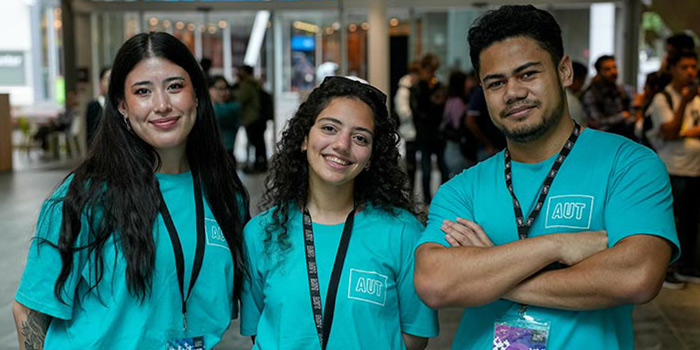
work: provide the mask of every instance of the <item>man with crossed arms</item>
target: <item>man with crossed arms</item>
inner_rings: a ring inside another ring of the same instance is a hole
[[[529,6],[505,6],[483,15],[469,31],[470,55],[481,81],[492,120],[507,138],[507,149],[465,171],[441,187],[431,205],[427,227],[416,251],[415,287],[422,300],[432,308],[466,307],[452,349],[506,349],[516,343],[531,349],[631,349],[634,345],[632,322],[633,305],[647,302],[658,295],[669,260],[677,258],[680,252],[673,219],[671,190],[665,166],[652,151],[620,136],[577,126],[569,116],[564,90],[573,80],[571,59],[564,55],[560,28],[550,13]]]

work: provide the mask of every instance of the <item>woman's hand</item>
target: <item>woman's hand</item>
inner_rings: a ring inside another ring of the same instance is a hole
[[[457,221],[444,220],[441,229],[446,233],[445,237],[452,247],[464,247],[468,246],[477,247],[491,247],[494,245],[481,227],[477,224],[469,220],[462,218],[457,218]]]

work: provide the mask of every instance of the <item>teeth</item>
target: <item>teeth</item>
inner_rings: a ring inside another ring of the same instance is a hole
[[[344,160],[336,157],[330,156],[326,156],[325,158],[330,161],[343,165],[348,165],[351,163],[349,162]]]

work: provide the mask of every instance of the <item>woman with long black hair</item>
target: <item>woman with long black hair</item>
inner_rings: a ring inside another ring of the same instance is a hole
[[[241,334],[255,337],[255,349],[424,349],[428,338],[437,334],[436,313],[425,306],[417,296],[413,286],[413,250],[423,228],[406,187],[406,176],[399,167],[397,120],[389,117],[384,93],[367,84],[342,77],[329,77],[309,95],[290,121],[277,147],[263,198],[263,207],[268,210],[249,221],[244,233],[247,254],[250,258],[249,279],[244,285],[241,316]]]
[[[83,163],[68,176],[43,206],[13,308],[21,349],[168,349],[187,344],[196,349],[212,347],[218,343],[230,323],[246,269],[241,233],[248,216],[248,196],[235,170],[233,159],[223,148],[203,73],[187,47],[174,37],[164,33],[141,33],[124,42],[115,59],[104,111],[92,148]]]

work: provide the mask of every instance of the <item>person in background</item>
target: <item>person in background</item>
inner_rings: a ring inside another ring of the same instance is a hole
[[[211,59],[207,57],[203,57],[200,61],[200,66],[204,75],[205,81],[209,82],[210,78],[210,73],[213,63]]]
[[[432,173],[432,156],[436,155],[438,168],[441,176],[441,184],[447,180],[449,172],[445,163],[444,154],[445,141],[441,139],[439,130],[446,101],[446,89],[438,80],[435,75],[440,63],[436,55],[430,53],[423,56],[420,66],[419,79],[411,88],[411,107],[416,134],[417,148],[421,155],[421,162],[423,201],[423,205],[429,205],[432,197],[430,182]]]
[[[486,13],[470,28],[468,37],[472,63],[480,76],[491,118],[507,138],[507,149],[459,174],[440,188],[431,205],[427,226],[416,250],[415,284],[419,296],[432,308],[466,307],[452,349],[508,349],[625,350],[634,348],[632,317],[633,304],[647,303],[659,293],[668,262],[680,254],[673,220],[671,190],[664,164],[651,150],[626,138],[577,125],[569,116],[564,88],[574,80],[571,60],[564,53],[560,27],[549,12],[528,6],[504,6]]]
[[[90,146],[94,138],[105,103],[105,97],[107,93],[111,71],[111,67],[105,67],[100,70],[99,77],[99,94],[96,98],[89,102],[86,108],[86,127],[87,145]]]
[[[405,167],[408,178],[409,191],[412,195],[415,187],[416,157],[417,148],[416,141],[416,130],[414,125],[411,107],[411,89],[414,83],[418,81],[418,75],[420,68],[420,62],[416,60],[409,63],[409,72],[399,80],[398,88],[394,98],[394,105],[395,111],[399,119],[399,126],[398,131],[404,146],[404,153]]]
[[[697,76],[698,72],[698,55],[693,51],[677,52],[668,58],[668,69],[671,74],[672,80],[662,91],[656,94],[646,112],[651,119],[652,127],[648,132],[651,143],[666,166],[670,177],[674,200],[673,205],[681,246],[683,253],[677,267],[669,269],[664,284],[666,288],[679,289],[684,288],[684,282],[700,283],[700,270],[698,266],[698,257],[697,246],[700,218],[700,98],[698,94]]]
[[[587,116],[587,125],[592,128],[617,134],[633,139],[634,121],[630,111],[631,99],[623,86],[617,83],[618,73],[615,57],[608,55],[603,55],[597,59],[594,65],[597,73],[581,96],[584,110]]]
[[[327,77],[319,87],[313,90],[290,120],[274,155],[262,203],[264,211],[249,222],[245,229],[245,243],[250,263],[249,279],[244,289],[241,310],[241,334],[254,337],[254,349],[410,349],[425,349],[429,338],[438,334],[437,315],[420,301],[413,287],[413,250],[424,226],[416,217],[415,206],[405,187],[406,177],[399,164],[398,136],[396,119],[390,117],[386,107],[386,95],[368,84],[342,77]]]
[[[210,78],[209,83],[209,93],[212,101],[215,114],[218,121],[221,134],[224,145],[227,152],[232,155],[234,151],[236,138],[240,124],[240,119],[241,107],[239,101],[232,100],[230,92],[231,89],[225,77],[218,75]]]
[[[168,33],[150,32],[135,35],[124,43],[115,57],[102,120],[87,158],[60,185],[43,206],[13,307],[20,349],[179,349],[183,346],[214,348],[221,339],[235,314],[246,266],[241,231],[248,218],[248,196],[220,139],[205,80],[195,58],[181,41]]]
[[[33,138],[40,143],[42,149],[45,153],[44,156],[49,150],[49,136],[53,133],[65,133],[67,138],[71,137],[70,132],[73,122],[77,116],[78,110],[78,99],[74,91],[70,91],[66,93],[66,109],[62,112],[58,114],[57,118],[51,120],[45,125],[40,126]],[[54,158],[58,158],[59,155],[57,147],[54,147]],[[72,152],[76,152],[78,150],[71,150]]]
[[[262,89],[260,84],[253,75],[253,67],[244,65],[238,68],[238,84],[236,100],[241,104],[242,111],[241,116],[241,123],[245,128],[248,141],[247,152],[248,157],[245,171],[249,173],[263,172],[267,170],[267,157],[264,136],[267,120],[261,116],[261,111],[260,90]],[[250,147],[254,148],[254,152],[252,156],[250,154]]]
[[[445,160],[448,170],[448,177],[451,178],[473,164],[472,159],[468,159],[462,152],[463,137],[469,137],[466,134],[466,113],[467,109],[466,98],[466,93],[467,75],[459,71],[455,71],[450,74],[448,86],[447,98],[443,115],[443,119],[440,128],[440,132],[446,141],[445,154]]]
[[[586,66],[580,62],[572,61],[572,67],[574,76],[572,84],[566,88],[566,94],[570,117],[580,125],[587,126],[587,117],[579,97],[588,74],[588,70]]]
[[[505,147],[505,139],[501,133],[491,120],[484,95],[484,90],[480,85],[473,89],[469,97],[469,106],[467,112],[467,128],[477,141],[477,161],[485,160]]]

